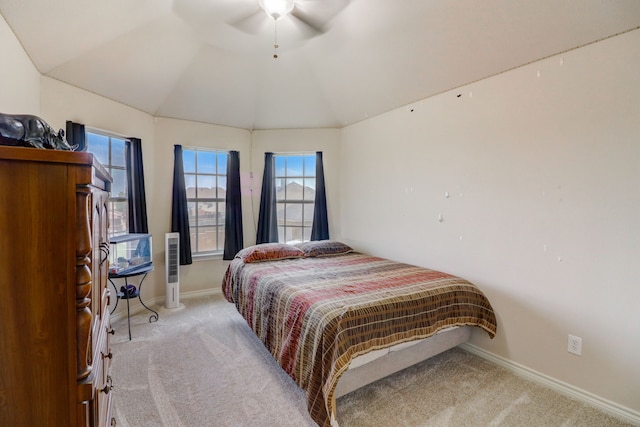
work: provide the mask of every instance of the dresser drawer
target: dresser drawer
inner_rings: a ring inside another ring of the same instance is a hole
[[[110,314],[108,310],[105,310],[98,330],[97,343],[98,347],[95,352],[94,362],[95,384],[94,382],[95,391],[94,400],[92,406],[92,418],[95,426],[108,426],[111,422],[112,382],[110,371],[112,356],[110,345],[111,330],[110,321]]]

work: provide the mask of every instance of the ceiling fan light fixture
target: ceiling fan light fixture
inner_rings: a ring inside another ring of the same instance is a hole
[[[294,0],[258,0],[259,5],[265,12],[269,16],[276,20],[280,19],[288,14],[293,10],[294,6]]]

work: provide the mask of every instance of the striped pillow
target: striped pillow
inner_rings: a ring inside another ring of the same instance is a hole
[[[316,257],[331,256],[349,253],[354,251],[351,247],[341,242],[330,240],[322,240],[318,241],[311,241],[302,243],[295,245],[303,251],[306,257]]]
[[[293,258],[301,258],[305,255],[302,250],[291,245],[280,243],[263,243],[243,249],[236,254],[235,258],[240,258],[243,262],[248,263],[262,262],[275,260],[279,260]]]

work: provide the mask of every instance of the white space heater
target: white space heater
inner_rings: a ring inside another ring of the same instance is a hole
[[[179,293],[179,233],[165,233],[165,266],[166,288],[166,296],[165,307],[168,309],[173,309],[180,308]]]

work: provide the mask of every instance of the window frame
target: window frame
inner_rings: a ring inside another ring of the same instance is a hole
[[[313,221],[315,205],[316,178],[316,152],[297,152],[295,153],[274,153],[275,169],[274,176],[276,191],[276,205],[278,228],[278,241],[282,243],[297,243],[310,241],[311,233],[313,226]],[[287,207],[293,205],[301,205],[301,225],[287,225]],[[292,199],[287,197],[288,180],[301,180],[303,189],[302,198]],[[289,168],[287,165],[287,158],[302,157],[302,170],[300,175],[288,175]],[[314,192],[314,197],[310,198],[306,198],[304,194],[307,187],[304,183],[308,180],[313,180],[314,186],[311,188]],[[284,180],[285,184],[284,189],[284,198],[278,198],[278,186],[277,184],[279,180]],[[284,175],[280,174],[278,170],[278,158],[284,158]],[[307,165],[306,157],[313,159],[313,166],[311,171],[306,171]],[[310,205],[311,217],[308,221],[304,213]],[[296,239],[287,240],[288,233],[292,237],[297,235],[302,238]],[[280,217],[281,210],[284,215],[282,219]],[[299,229],[298,233],[294,232],[295,229]],[[304,225],[308,222],[310,225]],[[291,233],[287,232],[291,229]]]
[[[187,203],[189,214],[189,228],[191,243],[191,254],[194,259],[201,258],[215,258],[222,257],[224,252],[225,226],[224,219],[226,215],[226,202],[227,180],[228,173],[227,169],[227,161],[229,154],[229,150],[216,148],[189,146],[183,146],[183,173],[185,181],[185,191],[188,191],[187,176],[194,176],[195,192],[196,197],[190,197],[187,193]],[[195,218],[192,222],[191,213],[191,206],[198,206],[199,203],[215,203],[215,223],[211,225],[199,225],[199,210],[194,208]],[[199,231],[204,228],[212,227],[216,234],[216,249],[212,250],[198,250],[200,235]],[[198,177],[213,177],[216,184],[215,188],[216,192],[216,197],[198,197]],[[198,152],[203,152],[215,154],[215,172],[198,172]],[[185,158],[189,156],[188,152],[193,152],[194,162],[194,172],[188,171],[185,165]],[[224,173],[220,173],[219,169],[222,164],[219,157],[222,153],[225,157],[224,162]],[[221,188],[224,189],[225,193],[224,197],[220,197],[218,190]],[[219,185],[219,177],[224,178],[224,188]],[[219,215],[221,211],[225,216]],[[223,210],[219,209],[222,204]]]

